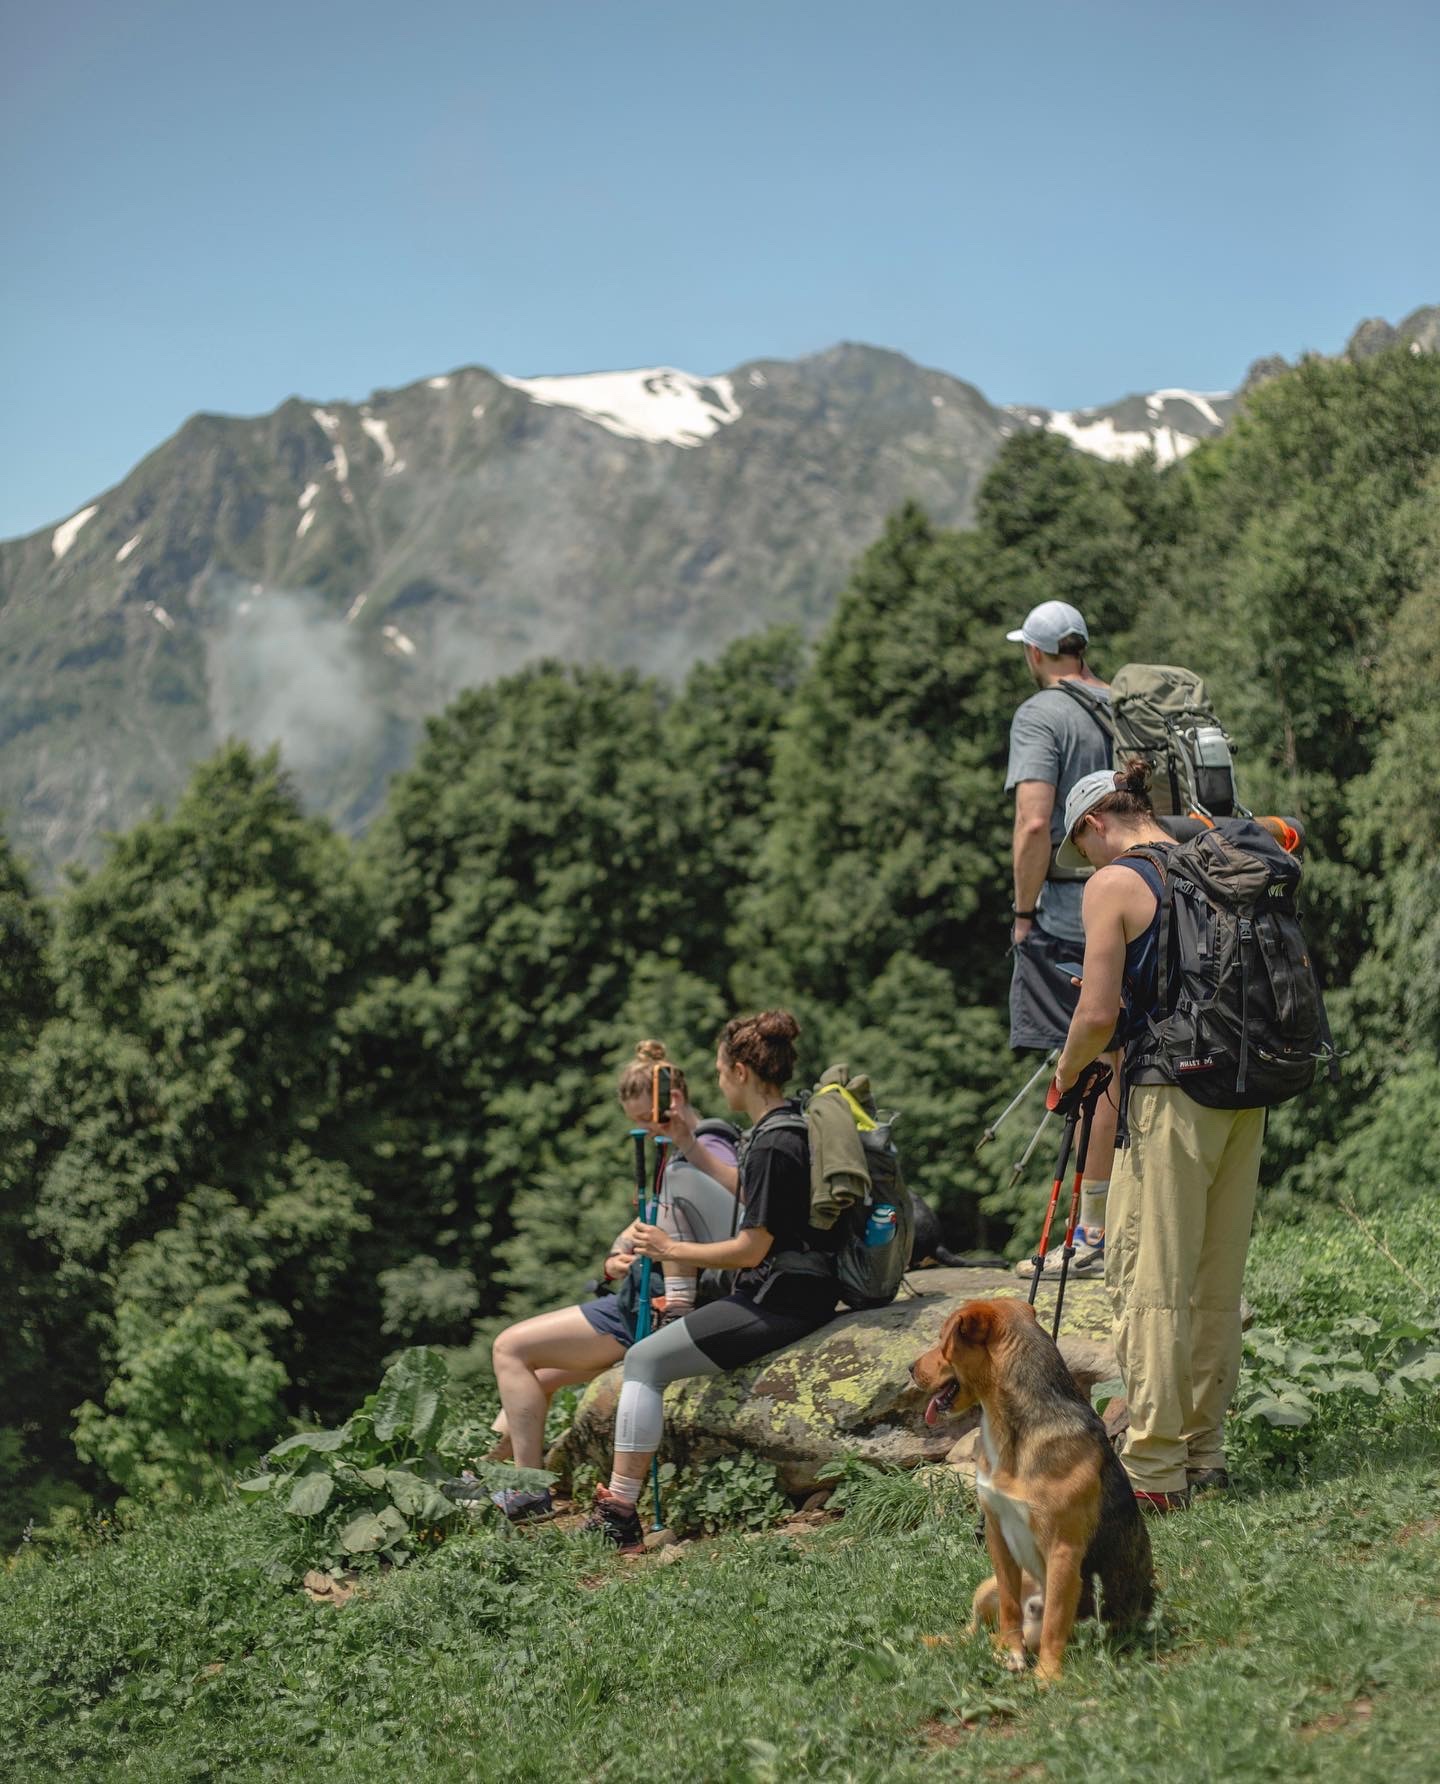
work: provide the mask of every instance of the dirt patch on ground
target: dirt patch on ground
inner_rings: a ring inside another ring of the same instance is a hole
[[[1435,1536],[1440,1530],[1440,1518],[1430,1518],[1404,1525],[1396,1534],[1395,1541],[1399,1546],[1405,1546],[1414,1541]]]
[[[1351,1728],[1364,1726],[1370,1722],[1374,1708],[1373,1701],[1367,1697],[1358,1697],[1340,1710],[1323,1715],[1301,1725],[1297,1731],[1301,1739],[1309,1741],[1324,1735],[1340,1733]]]

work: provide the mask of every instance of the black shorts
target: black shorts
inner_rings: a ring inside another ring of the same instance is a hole
[[[1048,1050],[1064,1044],[1079,997],[1079,987],[1071,983],[1071,976],[1083,960],[1084,942],[1060,939],[1034,923],[1024,941],[1014,946],[1010,1000],[1010,1044],[1011,1048]]]
[[[793,1301],[790,1305],[775,1306],[782,1285],[778,1284],[762,1304],[739,1292],[699,1308],[685,1316],[685,1331],[705,1357],[723,1371],[738,1368],[795,1343],[835,1318],[837,1295],[817,1296],[807,1282],[805,1299]]]

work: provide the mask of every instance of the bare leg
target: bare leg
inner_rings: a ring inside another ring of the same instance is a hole
[[[533,1372],[545,1395],[547,1410],[557,1388],[588,1382],[604,1370],[603,1368],[582,1373],[572,1370],[553,1368],[539,1368]],[[492,1422],[491,1428],[497,1435],[497,1441],[482,1459],[489,1461],[513,1460],[513,1448],[507,1415],[503,1407]]]
[[[625,1348],[615,1339],[595,1331],[578,1308],[574,1307],[530,1318],[502,1331],[493,1342],[492,1359],[509,1435],[513,1460],[521,1467],[540,1468],[543,1460],[543,1432],[550,1394],[562,1383],[585,1381],[621,1359]],[[547,1372],[548,1382],[540,1380],[540,1371]]]
[[[1097,1103],[1093,1120],[1085,1171],[1086,1179],[1101,1181],[1108,1179],[1112,1171],[1118,1115],[1118,1080],[1119,1054],[1104,1054],[1103,1058],[1112,1068],[1112,1078],[1105,1093]]]

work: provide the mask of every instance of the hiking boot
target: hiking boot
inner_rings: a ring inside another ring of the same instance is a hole
[[[1077,1228],[1074,1239],[1075,1249],[1069,1268],[1069,1279],[1093,1277],[1103,1278],[1105,1267],[1104,1235],[1092,1246],[1086,1238],[1083,1229]],[[1045,1255],[1043,1277],[1058,1277],[1063,1262],[1064,1248],[1062,1241]],[[1017,1261],[1013,1272],[1023,1279],[1029,1280],[1034,1274],[1033,1257]]]
[[[1158,1492],[1134,1490],[1134,1496],[1143,1514],[1155,1516],[1165,1515],[1186,1509],[1190,1503],[1190,1487],[1182,1491]]]
[[[519,1524],[547,1519],[555,1515],[554,1500],[550,1489],[534,1490],[515,1488],[490,1493],[490,1499],[511,1523]]]
[[[637,1509],[612,1493],[605,1486],[597,1486],[595,1494],[595,1509],[580,1527],[582,1532],[599,1533],[623,1555],[644,1553],[643,1531]]]
[[[1192,1496],[1208,1493],[1225,1493],[1231,1490],[1231,1480],[1227,1469],[1222,1466],[1196,1470],[1187,1470],[1187,1486]]]

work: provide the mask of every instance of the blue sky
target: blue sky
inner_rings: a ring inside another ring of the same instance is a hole
[[[1153,386],[1231,387],[1260,353],[1339,348],[1356,321],[1439,301],[1440,9],[1431,4],[1264,0],[950,0],[946,4],[637,3],[260,0],[229,8],[194,0],[0,0],[0,537],[53,523],[104,489],[197,409],[261,413],[291,394],[344,399],[472,362],[521,375],[666,363],[713,373],[757,355],[795,356],[847,338],[890,346],[977,383],[992,399],[1080,407]]]

